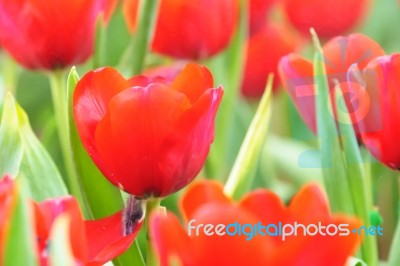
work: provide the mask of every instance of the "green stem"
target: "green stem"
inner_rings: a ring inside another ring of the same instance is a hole
[[[161,199],[157,198],[153,198],[155,199],[150,199],[147,201],[146,210],[146,219],[145,217],[146,222],[147,238],[148,242],[147,240],[146,265],[149,266],[154,266],[159,265],[157,257],[151,241],[150,235],[149,220],[151,213],[158,210],[160,206]]]
[[[400,219],[397,219],[397,223],[395,232],[394,236],[389,253],[388,266],[396,266],[400,265],[400,254],[399,250],[400,246]],[[395,206],[397,207],[398,205],[398,201]],[[396,218],[398,212],[396,212]]]
[[[95,69],[101,66],[105,65],[106,54],[107,50],[106,48],[107,44],[107,26],[103,24],[103,19],[102,17],[98,20],[97,24],[96,39],[96,47],[95,52],[93,58],[93,66]]]
[[[4,80],[4,87],[5,89],[4,94],[8,91],[12,93],[12,95],[16,96],[17,83],[18,69],[17,65],[13,59],[9,56],[5,54],[4,55],[0,57],[1,62],[2,60],[1,69],[1,73],[3,74]],[[3,96],[0,96],[0,101],[2,97]]]
[[[72,151],[70,138],[69,131],[68,108],[67,91],[64,85],[64,73],[61,71],[54,71],[49,75],[51,88],[53,104],[55,115],[58,133],[59,140],[65,168],[67,176],[64,179],[70,193],[76,197],[83,207],[85,206],[82,198],[78,181],[78,177],[75,170]]]
[[[127,49],[124,54],[120,63],[120,68],[123,72],[127,69],[131,69],[131,73],[127,73],[129,76],[134,75],[141,73],[144,67],[145,59],[149,49],[151,39],[153,35],[158,11],[159,0],[142,0],[139,4],[139,17],[137,25],[136,32],[133,37]],[[129,68],[127,67],[132,66]]]

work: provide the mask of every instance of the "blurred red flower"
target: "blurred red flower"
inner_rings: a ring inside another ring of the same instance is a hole
[[[310,28],[314,28],[320,37],[324,37],[328,38],[348,32],[353,27],[362,19],[367,10],[369,4],[369,0],[288,0],[283,0],[284,10],[289,20],[296,29],[308,36]]]
[[[32,223],[32,230],[34,230],[38,246],[33,248],[38,250],[38,257],[42,266],[48,265],[51,231],[55,223],[61,216],[68,217],[69,227],[70,242],[73,258],[77,265],[100,266],[118,256],[128,248],[134,240],[141,227],[143,219],[133,221],[135,227],[131,234],[123,235],[122,211],[111,216],[98,220],[88,221],[84,221],[77,202],[73,197],[68,196],[60,198],[50,199],[39,204],[32,202],[34,223]],[[13,213],[12,206],[15,199],[16,187],[13,181],[10,177],[6,176],[0,182],[0,255],[3,250],[8,237],[13,237],[7,235],[10,218]]]
[[[364,69],[361,75],[367,94],[372,99],[369,111],[365,117],[360,117],[361,122],[360,124],[362,140],[367,148],[373,155],[376,158],[391,168],[396,169],[400,169],[400,150],[397,145],[400,132],[400,128],[398,124],[400,116],[400,96],[399,92],[400,76],[400,54],[395,54],[378,57],[371,61]],[[350,74],[356,76],[357,72],[353,70]],[[362,114],[356,113],[356,115],[364,115]]]
[[[88,73],[78,82],[74,95],[73,103],[74,115],[78,131],[84,146],[93,160],[110,182],[129,193],[140,198],[166,196],[180,189],[192,181],[202,168],[214,137],[214,122],[216,113],[223,94],[222,88],[213,88],[213,78],[210,72],[204,67],[194,64],[189,64],[172,80],[167,80],[168,77],[156,77],[136,76],[126,81],[117,71],[111,68],[103,68]]]
[[[100,13],[104,12],[104,18],[108,20],[117,0],[82,0],[60,1],[51,0],[47,1],[19,0],[0,0],[0,42],[3,46],[20,64],[29,69],[45,69],[50,70],[84,62],[93,52],[95,25],[96,20]]]
[[[243,80],[242,85],[242,94],[247,97],[252,97],[257,98],[261,97],[265,89],[268,75],[270,73],[274,74],[274,89],[281,83],[277,71],[279,60],[284,56],[294,51],[298,42],[288,28],[282,25],[268,23],[248,40],[247,45],[247,53]]]
[[[355,100],[350,98],[349,89],[346,82],[348,78],[347,71],[352,64],[358,64],[361,70],[374,58],[385,54],[384,50],[374,41],[365,35],[359,34],[352,34],[346,37],[339,36],[332,39],[323,46],[323,51],[328,82],[329,82],[331,99],[333,101],[334,94],[333,93],[334,84],[333,79],[339,82],[344,93],[346,103],[349,109],[349,112],[353,120],[356,133],[359,133],[359,128],[354,116],[357,110],[352,109],[349,101]],[[311,130],[316,134],[315,95],[313,68],[312,62],[296,54],[289,54],[281,59],[279,63],[278,69],[280,77],[285,88],[291,97],[299,112],[304,121]]]
[[[251,240],[246,240],[246,235],[219,235],[215,234],[207,236],[202,232],[197,235],[194,228],[190,235],[181,225],[176,216],[170,213],[166,215],[155,213],[150,216],[150,235],[160,258],[161,265],[170,265],[174,260],[182,265],[315,265],[344,265],[348,257],[354,253],[359,245],[361,240],[357,234],[349,234],[348,236],[326,235],[305,236],[301,234],[290,236],[283,241],[279,236],[272,236],[257,234],[253,236]],[[260,189],[249,193],[236,204],[224,195],[220,184],[210,181],[201,181],[190,187],[183,197],[180,203],[181,210],[186,222],[195,219],[194,225],[209,224],[215,225],[222,224],[227,225],[233,223],[254,225],[260,223],[265,224],[291,223],[298,222],[306,225],[313,224],[332,224],[337,226],[341,224],[348,224],[350,229],[360,226],[359,220],[351,217],[330,214],[327,200],[317,185],[313,184],[303,187],[287,206],[271,191]],[[199,230],[207,230],[203,227]]]
[[[223,50],[228,44],[236,28],[238,20],[239,4],[238,0],[216,0],[212,1],[200,0],[161,0],[155,31],[152,43],[152,50],[158,53],[178,58],[199,59],[209,57]],[[137,15],[139,0],[124,0],[123,4],[125,17],[130,30],[134,32],[136,25]]]
[[[252,35],[262,29],[266,22],[269,14],[269,12],[273,6],[279,0],[249,0],[249,18],[250,34]]]

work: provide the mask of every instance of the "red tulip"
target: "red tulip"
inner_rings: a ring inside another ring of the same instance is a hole
[[[257,98],[261,97],[265,89],[268,75],[270,73],[274,74],[274,88],[277,88],[280,82],[277,73],[278,64],[281,57],[295,50],[296,46],[296,40],[288,29],[283,26],[275,24],[265,24],[265,26],[250,38],[247,43],[247,54],[242,85],[242,94],[247,97],[253,97]]]
[[[77,201],[71,197],[62,197],[64,198],[49,199],[39,204],[31,203],[34,210],[32,226],[37,240],[37,247],[31,247],[38,251],[38,257],[42,266],[48,265],[48,261],[50,240],[50,234],[56,220],[63,216],[68,217],[69,225],[70,244],[73,258],[77,265],[100,266],[116,257],[125,251],[131,244],[135,238],[142,224],[143,218],[132,222],[135,226],[131,234],[123,235],[123,225],[121,211],[103,219],[91,221],[83,221]],[[16,198],[15,196],[18,191],[12,179],[6,176],[0,182],[0,265],[3,257],[2,253],[7,239],[12,236],[8,235],[9,224]]]
[[[323,51],[328,81],[330,86],[331,98],[333,98],[334,79],[337,79],[345,93],[347,105],[353,119],[356,110],[352,110],[349,103],[350,99],[348,94],[349,90],[346,83],[347,79],[347,71],[351,65],[357,63],[361,70],[375,57],[385,54],[382,48],[374,41],[366,36],[359,34],[352,34],[346,37],[337,37],[332,39],[323,46]],[[282,58],[279,64],[279,74],[284,86],[290,95],[304,121],[311,130],[316,133],[315,97],[312,62],[296,54],[291,54]],[[356,132],[359,132],[358,121],[353,120]]]
[[[249,18],[250,34],[254,34],[263,28],[267,20],[269,11],[277,1],[278,0],[249,0]]]
[[[400,81],[400,54],[393,54],[384,56],[378,57],[370,62],[364,69],[363,73],[363,77],[365,84],[365,88],[369,98],[373,99],[368,113],[365,117],[359,117],[362,122],[360,126],[362,129],[361,133],[364,144],[373,155],[376,158],[391,168],[396,169],[400,169],[400,150],[397,145],[400,132],[400,128],[398,124],[400,116],[400,94],[398,93]],[[360,113],[355,114],[360,116]]]
[[[206,224],[211,224],[215,226],[219,224],[227,225],[232,223],[256,225],[259,223],[264,225],[280,223],[285,224],[301,223],[307,226],[311,224],[331,225],[332,228],[346,223],[350,229],[360,226],[358,219],[339,215],[330,215],[327,201],[317,185],[307,185],[291,201],[286,207],[276,194],[268,190],[260,189],[249,193],[238,203],[234,203],[223,194],[222,187],[217,183],[209,181],[202,181],[190,187],[181,200],[181,210],[187,222],[191,223],[190,233],[183,228],[174,214],[152,214],[150,218],[150,235],[160,259],[161,265],[170,265],[174,260],[181,265],[325,265],[344,265],[348,257],[353,254],[360,243],[360,235],[352,234],[345,236],[334,235],[331,228],[332,235],[324,235],[304,236],[302,232],[294,236],[289,236],[283,241],[280,236],[274,236],[257,234],[246,240],[249,235],[218,235]],[[207,236],[204,230],[213,231],[213,235]],[[195,226],[201,224],[198,235]],[[250,233],[254,228],[247,227],[246,232]]]
[[[110,182],[129,193],[139,197],[163,197],[180,189],[189,183],[200,171],[204,163],[214,136],[214,120],[223,92],[221,87],[213,89],[213,79],[211,74],[206,68],[193,64],[188,64],[172,81],[159,77],[152,77],[139,76],[126,80],[115,70],[111,68],[103,68],[88,73],[78,82],[74,95],[73,103],[74,115],[80,137],[85,147],[93,160]]]
[[[105,17],[108,18],[116,2],[115,0],[82,0],[62,1],[4,0],[0,0],[0,40],[4,49],[8,51],[20,64],[29,69],[45,69],[50,70],[84,62],[93,53],[93,45],[96,19],[101,12],[105,12]]]
[[[102,265],[116,257],[125,251],[131,244],[135,238],[142,224],[142,220],[136,221],[136,227],[132,234],[127,235],[123,235],[122,212],[119,212],[113,215],[103,219],[91,221],[83,221],[77,201],[71,197],[64,197],[66,198],[52,199],[45,201],[38,205],[35,205],[35,211],[37,235],[41,265],[47,265],[48,254],[49,236],[50,231],[56,219],[62,215],[68,215],[70,220],[70,231],[71,247],[73,255],[76,261],[85,265],[95,266],[96,265]]]
[[[198,59],[211,56],[223,50],[228,44],[235,30],[237,23],[239,2],[236,0],[216,0],[212,1],[200,0],[161,0],[152,46],[153,51],[162,54],[178,58],[183,58]],[[125,18],[130,29],[134,32],[137,16],[138,4],[139,0],[124,0],[124,10]]]
[[[314,28],[320,37],[331,37],[348,32],[352,28],[363,18],[369,4],[369,0],[288,0],[283,0],[284,4],[284,10],[288,18],[295,28],[308,36],[310,28]]]

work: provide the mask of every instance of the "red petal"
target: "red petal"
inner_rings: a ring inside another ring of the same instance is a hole
[[[281,59],[279,63],[278,69],[281,80],[285,88],[288,92],[307,126],[314,132],[316,132],[315,103],[315,96],[313,76],[313,68],[311,62],[295,54],[289,54]]]
[[[123,253],[132,244],[142,225],[142,221],[135,226],[135,230],[132,234],[125,236],[123,235],[122,222],[123,221],[121,211],[111,216],[99,220],[89,221],[85,221],[86,236],[88,244],[88,262],[101,265],[109,261]]]
[[[198,64],[188,63],[185,67],[177,76],[173,82],[171,87],[177,91],[184,93],[188,98],[193,105],[207,89],[213,88],[213,79],[212,75],[208,69],[204,67],[197,65]]]
[[[83,220],[78,203],[73,197],[64,197],[62,198],[50,199],[43,202],[38,205],[40,213],[36,212],[36,215],[41,215],[36,217],[36,221],[43,224],[36,225],[38,229],[42,228],[38,232],[39,243],[41,242],[47,244],[48,239],[51,227],[54,221],[58,216],[62,214],[66,214],[70,216],[71,229],[70,231],[71,245],[74,256],[78,261],[86,261],[87,257],[87,244],[86,239],[84,236],[85,232]],[[41,250],[42,256],[47,256],[48,252]],[[47,231],[42,229],[47,228]]]
[[[89,57],[93,50],[94,28],[96,19],[100,10],[98,7],[104,0],[93,0],[89,1],[77,0],[60,2],[54,1],[2,1],[0,4],[0,39],[4,48],[8,50],[16,60],[26,67],[32,69],[53,69],[83,62]],[[29,42],[29,49],[25,48]]]
[[[264,223],[274,223],[283,222],[287,221],[291,217],[288,212],[287,208],[276,194],[271,191],[260,189],[249,193],[240,201],[240,207],[248,211],[257,217],[261,221]]]
[[[197,255],[196,265],[273,265],[270,263],[273,252],[273,244],[271,238],[257,234],[251,237],[251,241],[243,232],[243,228],[237,229],[242,233],[231,236],[226,234],[222,236],[215,235],[209,236],[205,235],[204,231],[204,227],[199,227],[199,233],[196,237],[196,229],[191,230],[193,245],[196,249]],[[215,226],[219,224],[223,224],[227,226],[233,224],[228,230],[233,234],[235,222],[243,226],[247,224],[252,226],[256,225],[259,221],[257,217],[248,212],[230,204],[216,203],[208,203],[199,208],[193,216],[194,221],[191,225],[210,224]],[[245,228],[247,232],[255,229]]]
[[[392,55],[379,57],[370,62],[364,71],[364,76],[368,95],[372,99],[370,109],[366,118],[362,121],[363,125],[363,130],[362,135],[364,143],[374,156],[376,158],[384,163],[388,166],[396,169],[400,167],[400,150],[396,146],[398,137],[400,133],[400,128],[398,125],[398,117],[400,117],[400,94],[399,90],[400,62],[400,54],[394,54]]]
[[[385,54],[384,50],[375,41],[364,35],[360,34],[350,34],[349,36],[345,37],[340,36],[332,39],[323,46],[323,50],[325,61],[327,74],[329,75],[329,83],[333,79],[337,79],[341,82],[347,80],[347,71],[352,64],[357,64],[361,70],[374,58]]]
[[[124,0],[123,3],[123,11],[126,22],[130,31],[133,32],[136,30],[136,26],[138,14],[139,2],[138,0]]]
[[[183,111],[190,106],[185,96],[161,84],[153,84],[145,88],[141,87],[135,87],[124,91],[110,100],[106,116],[99,123],[96,130],[96,147],[101,157],[101,165],[106,168],[107,176],[115,185],[122,187],[128,192],[137,196],[148,196],[152,194],[159,197],[166,178],[178,178],[176,177],[165,177],[164,168],[172,165],[164,165],[160,158],[160,148],[176,120],[181,116]]]
[[[162,195],[167,195],[176,191],[187,185],[200,171],[203,166],[209,151],[211,143],[213,142],[215,130],[214,131],[215,118],[223,93],[222,88],[207,90],[193,106],[182,114],[172,127],[167,137],[160,148],[160,156],[163,167],[163,176],[170,177],[164,180],[164,190]]]
[[[293,33],[288,29],[290,28],[281,25],[268,23],[263,26],[259,32],[251,37],[247,43],[247,52],[244,76],[242,84],[242,94],[248,97],[261,97],[265,89],[268,76],[271,72],[274,76],[274,89],[280,84],[278,73],[278,65],[280,58],[294,51],[297,43],[298,43],[297,39],[293,37]]]
[[[320,37],[331,37],[348,31],[357,24],[363,16],[367,8],[370,1],[366,0],[326,0],[322,1],[318,0],[283,0],[284,10],[293,26],[302,33],[309,35],[309,29],[313,27]]]
[[[108,67],[87,73],[78,83],[73,95],[73,104],[74,118],[81,139],[86,149],[99,168],[104,172],[106,170],[102,167],[100,158],[98,158],[98,154],[94,140],[95,132],[97,126],[99,122],[105,115],[108,103],[112,97],[130,86],[130,82],[126,80],[114,69]]]
[[[165,266],[170,265],[170,259],[177,259],[185,265],[194,265],[195,260],[193,246],[185,230],[183,229],[178,220],[172,213],[163,214],[155,213],[150,216],[150,237],[159,257],[161,266]]]
[[[203,205],[209,203],[228,203],[231,201],[226,196],[223,191],[223,187],[219,182],[210,180],[201,180],[196,182],[187,189],[181,198],[179,203],[181,212],[186,220],[190,220],[195,212]]]
[[[322,192],[320,187],[316,184],[309,184],[302,187],[300,191],[294,196],[290,203],[289,208],[291,213],[296,219],[300,219],[304,222],[313,222],[316,220],[325,218],[329,216],[329,208],[327,199]]]
[[[239,1],[225,0],[212,1],[206,6],[203,1],[196,0],[194,1],[178,0],[164,0],[160,5],[152,47],[154,51],[167,55],[179,58],[186,58],[197,59],[207,57],[219,52],[227,46],[233,34],[237,24]],[[135,17],[131,15],[128,20],[133,21]]]
[[[294,237],[290,237],[276,247],[275,262],[271,265],[325,265],[329,266],[344,265],[348,258],[354,254],[360,244],[361,237],[349,231],[349,235],[343,236],[337,234],[333,236],[328,235],[324,236],[318,234],[314,236],[306,236],[299,234]],[[332,218],[326,217],[318,221],[325,225],[335,225],[337,228],[341,223],[345,227],[351,230],[360,226],[360,222],[355,218],[336,216]],[[329,232],[334,232],[333,226]]]
[[[267,19],[271,8],[277,1],[278,0],[249,0],[249,7],[250,11],[249,18],[250,34],[254,34],[255,33],[262,28],[262,27]]]

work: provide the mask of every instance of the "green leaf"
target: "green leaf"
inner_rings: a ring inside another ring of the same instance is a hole
[[[32,197],[37,201],[41,201],[45,199],[57,196],[67,195],[67,191],[57,168],[47,152],[36,137],[31,128],[27,116],[21,107],[15,101],[11,94],[7,94],[5,101],[3,116],[0,128],[0,161],[0,175],[7,173],[14,177],[18,176],[19,179],[25,179],[29,187]]]
[[[20,165],[21,164],[23,151],[21,139],[19,135],[19,129],[18,116],[14,98],[11,93],[7,93],[5,98],[0,126],[0,178],[5,174],[9,174],[14,177],[18,174]]]
[[[18,118],[19,122],[19,132],[21,137],[23,148],[23,155],[19,178],[23,178],[27,180],[33,199],[40,201],[50,198],[67,195],[68,192],[58,169],[48,153],[37,138],[31,128],[26,114],[21,107],[17,105]]]
[[[346,171],[345,162],[342,153],[339,141],[339,135],[336,126],[335,120],[330,110],[332,110],[330,98],[329,89],[324,62],[324,56],[315,32],[313,33],[314,42],[317,50],[315,54],[313,63],[314,69],[314,78],[316,98],[316,110],[318,134],[320,144],[322,169],[325,187],[327,192],[332,211],[353,214],[354,210]]]
[[[72,68],[68,78],[69,110],[70,135],[75,166],[79,176],[79,182],[81,186],[81,190],[84,198],[90,210],[91,218],[97,219],[102,218],[120,210],[123,207],[123,203],[121,195],[118,189],[113,186],[102,174],[98,169],[89,156],[82,144],[79,137],[75,123],[73,119],[72,102],[72,98],[73,92],[79,79],[78,75],[74,67]]]
[[[256,168],[257,167],[264,140],[265,139],[270,119],[271,112],[272,90],[273,78],[271,74],[268,79],[267,87],[261,100],[255,115],[250,125],[235,162],[224,188],[224,192],[229,196],[236,198],[240,198],[246,190],[250,189]]]
[[[248,25],[247,6],[246,1],[241,1],[241,9],[239,25],[236,30],[231,42],[226,51],[215,57],[210,60],[207,65],[211,70],[217,84],[224,84],[224,95],[216,119],[216,135],[207,160],[206,169],[208,176],[221,179],[226,177],[228,167],[227,163],[227,156],[229,151],[232,131],[232,123],[234,116],[234,109],[238,101],[238,96],[242,82],[242,78],[245,61],[245,52],[244,45],[247,39],[248,31],[247,32]]]
[[[367,197],[369,188],[366,181],[367,179],[365,171],[362,162],[362,157],[354,130],[353,125],[343,98],[343,94],[339,84],[337,84],[335,88],[335,99],[339,123],[338,122],[341,136],[341,143],[343,148],[345,161],[346,161],[346,170],[355,211],[355,214],[363,220],[363,224],[367,227],[371,226],[369,211],[373,209],[372,202],[369,202]],[[370,265],[377,263],[378,259],[376,237],[369,235],[363,240],[362,251],[363,259]]]
[[[123,71],[128,70],[128,67],[131,66],[131,70],[127,72],[128,76],[136,75],[141,73],[145,65],[145,60],[148,53],[151,40],[154,32],[160,1],[161,0],[147,0],[145,1],[139,1],[137,28],[132,40],[123,56],[119,65],[119,69]]]
[[[77,168],[82,195],[86,202],[90,212],[91,218],[97,219],[105,217],[122,209],[124,205],[120,191],[109,182],[98,169],[89,156],[82,144],[73,118],[72,102],[74,89],[79,80],[79,76],[76,71],[75,67],[73,67],[70,72],[68,78],[68,93],[70,133],[73,154],[76,170]],[[144,265],[143,260],[138,245],[135,243],[131,245],[130,249],[113,262],[117,265]]]
[[[349,266],[366,266],[369,265],[360,259],[355,257],[354,257],[350,257],[347,262],[346,265]]]
[[[16,198],[16,203],[9,222],[8,235],[9,236],[6,241],[4,249],[4,265],[13,265],[36,266],[38,260],[35,247],[34,249],[36,240],[34,234],[35,230],[34,229],[33,222],[31,204],[28,200],[28,192],[26,188],[25,182],[16,182],[17,189]]]

